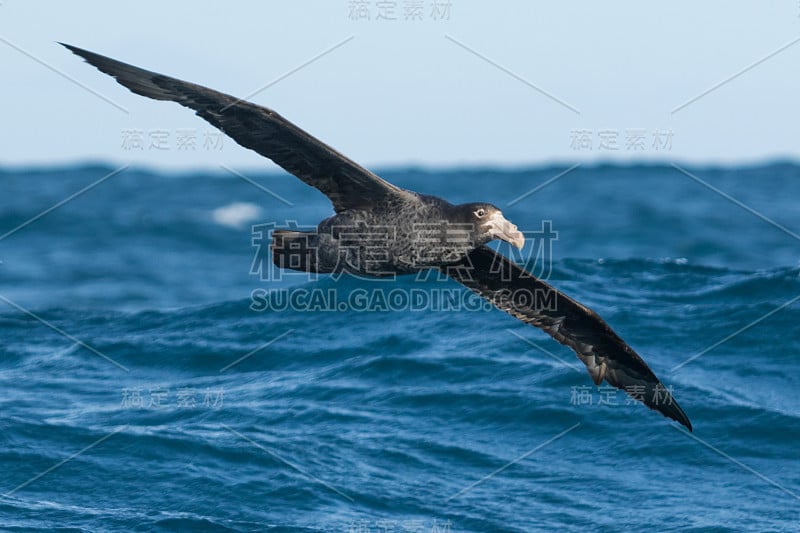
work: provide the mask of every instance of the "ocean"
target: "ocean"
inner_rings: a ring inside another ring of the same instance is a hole
[[[394,168],[379,173],[397,185],[457,202],[490,201],[527,234],[529,244],[514,259],[531,263],[539,276],[598,312],[647,361],[691,418],[694,433],[604,387],[596,387],[575,355],[543,333],[484,305],[456,283],[433,275],[374,280],[278,271],[271,267],[267,247],[270,229],[313,225],[333,212],[326,197],[284,173],[241,171],[246,180],[222,171],[175,173],[93,164],[46,168],[3,168],[0,176],[0,531],[27,531],[520,532],[537,531],[800,531],[800,167],[787,161],[743,167],[663,165],[443,169]]]

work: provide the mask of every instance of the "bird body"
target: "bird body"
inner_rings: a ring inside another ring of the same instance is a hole
[[[277,266],[320,273],[346,272],[352,274],[377,277],[411,274],[463,261],[476,246],[490,241],[492,237],[471,219],[472,212],[479,210],[499,212],[487,204],[471,204],[456,206],[438,197],[403,191],[409,193],[385,199],[368,208],[346,209],[320,222],[315,233],[278,231],[279,238],[272,243],[273,256]],[[294,257],[297,250],[305,258],[301,261]],[[314,264],[313,268],[290,266]]]
[[[268,158],[309,185],[324,193],[332,202],[335,214],[319,223],[315,232],[275,230],[271,246],[274,263],[283,268],[320,273],[347,273],[380,278],[437,269],[524,323],[540,328],[562,344],[574,350],[596,384],[606,381],[635,399],[692,430],[688,417],[640,356],[618,336],[598,314],[538,278],[486,245],[497,238],[522,249],[525,237],[494,205],[483,202],[454,205],[440,198],[409,191],[389,183],[322,142],[272,110],[199,85],[142,69],[71,45],[64,46],[135,93],[158,100],[170,100],[188,108],[242,145]]]

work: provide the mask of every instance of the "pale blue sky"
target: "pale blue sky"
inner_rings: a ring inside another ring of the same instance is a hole
[[[235,2],[134,2],[1,0],[0,11],[0,63],[3,67],[2,165],[45,164],[98,160],[119,164],[127,162],[167,169],[270,168],[260,157],[225,140],[221,151],[204,146],[208,126],[183,107],[135,96],[54,43],[64,41],[147,68],[245,97],[347,39],[345,43],[250,98],[275,110],[359,162],[375,167],[415,164],[428,166],[515,165],[567,162],[658,160],[701,163],[747,163],[776,158],[800,159],[798,133],[800,74],[800,29],[800,8],[795,0],[767,2],[547,2],[450,0],[449,20],[432,20],[433,0],[423,0],[422,20],[404,20],[409,0],[393,0],[395,20],[378,20],[378,0],[368,2],[371,20],[351,20],[350,0]],[[134,131],[142,132],[144,150],[125,149]],[[740,75],[678,111],[677,107],[736,74]],[[164,132],[169,133],[161,151],[149,146]],[[195,150],[178,150],[178,145],[194,135]],[[602,140],[618,146],[618,150],[600,149]],[[125,113],[85,88],[126,109]],[[576,150],[575,140],[593,144]]]

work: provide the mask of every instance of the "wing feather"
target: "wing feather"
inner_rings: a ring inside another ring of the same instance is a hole
[[[510,260],[485,246],[475,249],[461,264],[441,268],[441,270],[477,294],[487,299],[495,306],[522,321],[545,331],[557,341],[573,349],[586,367],[596,385],[604,380],[611,385],[623,390],[638,401],[687,427],[691,431],[692,427],[688,417],[640,356],[612,330],[598,314],[537,278]]]
[[[408,192],[387,182],[322,142],[270,109],[253,104],[205,87],[146,70],[80,48],[60,43],[64,46],[103,72],[110,75],[134,93],[155,99],[173,101],[194,110],[198,115],[242,145],[268,158],[309,185],[318,189],[330,198],[337,212],[367,207],[394,195],[411,196]]]

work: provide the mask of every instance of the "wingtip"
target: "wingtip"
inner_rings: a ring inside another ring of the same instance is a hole
[[[104,58],[100,55],[73,45],[61,42],[57,42],[66,48],[74,54],[81,58],[88,63],[94,65],[96,61]]]
[[[60,42],[56,42],[71,52],[86,61],[88,61],[87,56],[88,51],[82,49],[78,47],[66,43]]]
[[[58,44],[66,48],[73,53],[81,57],[85,58],[85,54],[89,53],[89,52],[76,46],[63,42],[57,41],[57,45]]]
[[[674,420],[685,427],[691,432],[693,432],[693,427],[691,422],[686,414],[673,398],[670,397],[670,402],[667,408],[658,409],[662,414]]]
[[[689,433],[693,431],[693,427],[689,418],[678,403],[674,398],[670,390],[666,387],[652,374],[653,381],[648,384],[649,392],[642,397],[634,397],[651,409],[656,411],[666,418],[673,420],[688,429]]]
[[[676,419],[676,421],[687,429],[690,433],[693,432],[693,427],[689,419],[685,417],[682,419]]]

